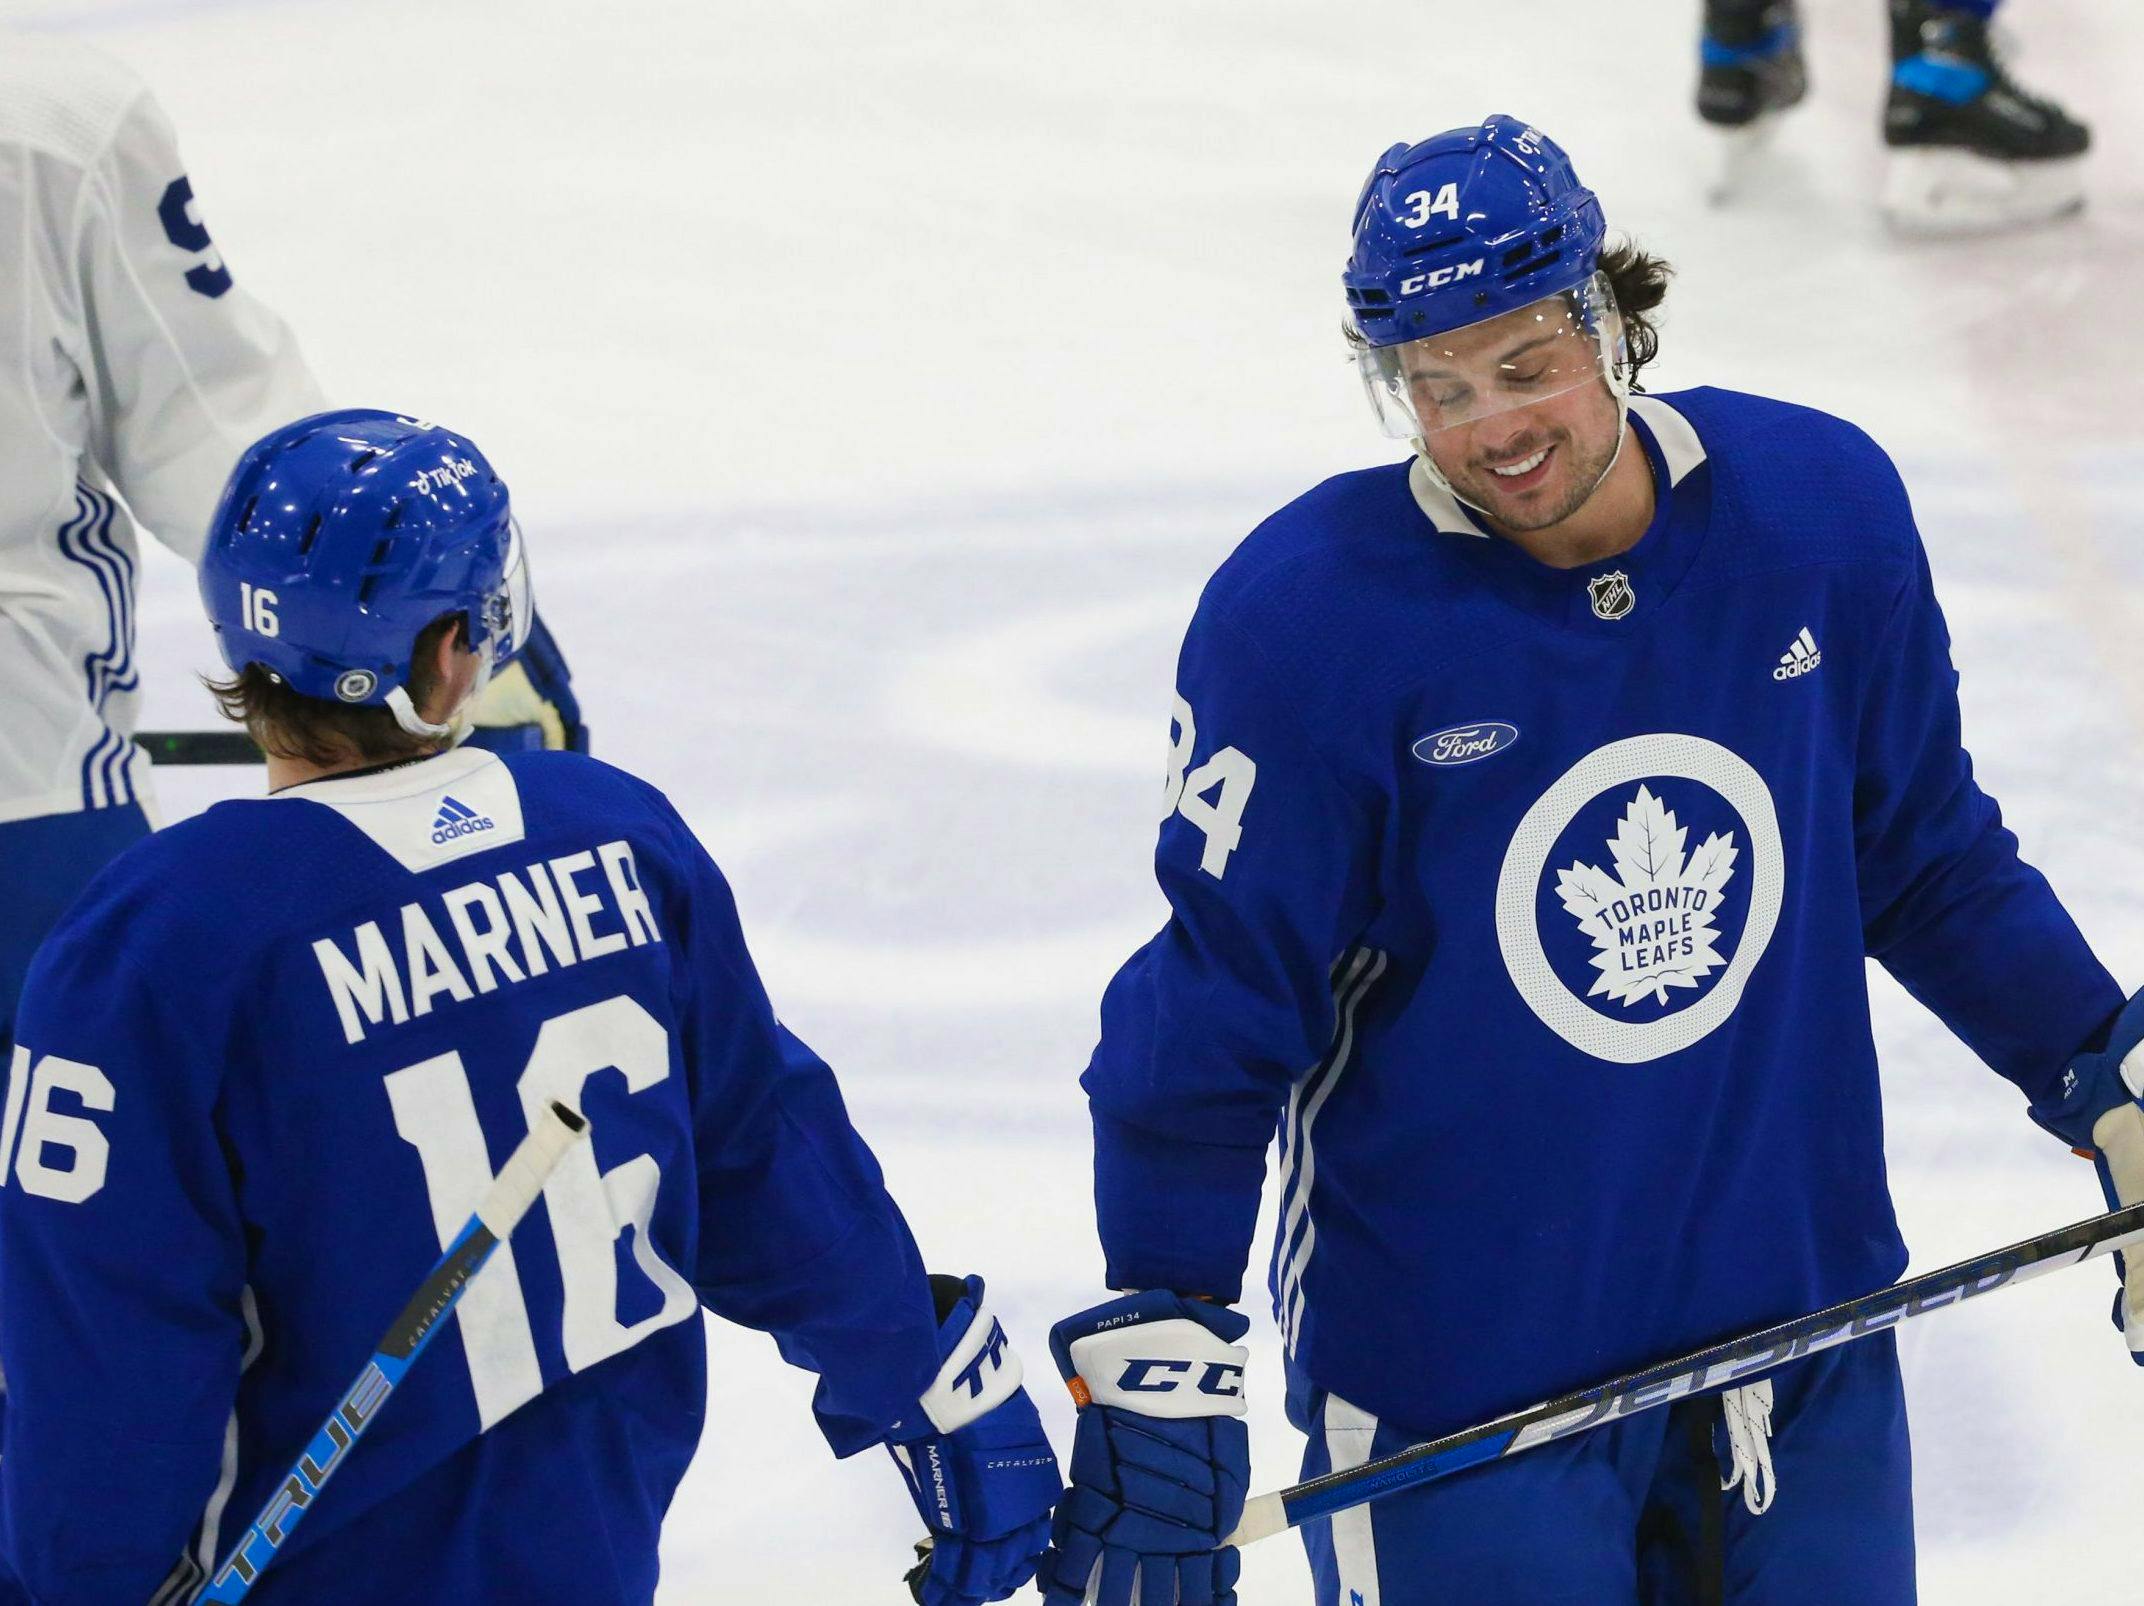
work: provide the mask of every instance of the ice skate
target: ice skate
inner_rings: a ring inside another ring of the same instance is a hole
[[[2052,101],[2026,92],[2011,79],[1997,53],[1987,20],[1918,0],[1892,0],[1894,72],[1885,114],[1885,138],[1890,154],[1882,207],[1892,226],[1909,233],[1977,233],[2037,224],[2076,212],[2084,205],[2082,170],[2090,130]]]
[[[1708,0],[1700,49],[1701,72],[1695,105],[1701,118],[1719,132],[1715,170],[1708,184],[1707,197],[1715,204],[1726,203],[1745,188],[1750,170],[1773,137],[1779,116],[1799,103],[1806,95],[1807,77],[1800,45],[1799,18],[1794,0]]]

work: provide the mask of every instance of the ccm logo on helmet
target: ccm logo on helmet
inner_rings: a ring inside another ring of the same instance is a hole
[[[1118,1390],[1128,1393],[1162,1394],[1178,1392],[1187,1386],[1194,1386],[1198,1392],[1222,1398],[1238,1398],[1242,1392],[1243,1368],[1227,1362],[1207,1362],[1199,1365],[1199,1374],[1194,1384],[1189,1376],[1196,1363],[1188,1360],[1135,1360],[1127,1361],[1117,1383]]]
[[[1466,278],[1481,276],[1485,267],[1485,259],[1479,257],[1473,261],[1454,265],[1404,279],[1399,287],[1402,297],[1417,294],[1427,288],[1441,287]]]

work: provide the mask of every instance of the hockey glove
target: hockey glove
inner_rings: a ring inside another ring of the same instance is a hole
[[[513,661],[496,674],[477,701],[464,745],[505,753],[549,749],[589,750],[589,739],[571,683],[570,671],[540,615],[531,622],[530,636]]]
[[[1240,1520],[1248,1487],[1249,1455],[1243,1385],[1247,1351],[1239,1344],[1249,1319],[1231,1310],[1158,1290],[1120,1298],[1061,1321],[1052,1331],[1051,1349],[1080,1409],[1072,1460],[1071,1485],[1058,1509],[1042,1582],[1049,1606],[1079,1606],[1093,1586],[1099,1606],[1233,1606],[1241,1558],[1220,1543]]]
[[[1022,1383],[1022,1366],[998,1320],[983,1306],[984,1280],[932,1276],[943,1364],[910,1424],[896,1428],[888,1446],[932,1535],[922,1564],[909,1577],[912,1593],[921,1606],[973,1606],[1006,1598],[1033,1578],[1049,1537],[1049,1514],[1062,1489],[1055,1455]]]
[[[2094,1161],[2111,1210],[2144,1203],[2144,1055],[2144,992],[2137,994],[2117,1017],[2104,1050],[2078,1056],[2066,1071],[2060,1102],[2032,1107],[2033,1119]],[[2144,1258],[2117,1253],[2115,1260],[2124,1285],[2115,1302],[2115,1324],[2125,1332],[2132,1360],[2144,1367]]]

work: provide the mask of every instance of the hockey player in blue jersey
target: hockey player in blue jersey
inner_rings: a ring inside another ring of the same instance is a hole
[[[199,582],[232,676],[220,693],[270,752],[270,798],[222,803],[133,847],[98,877],[42,948],[25,988],[0,1130],[0,1359],[11,1384],[0,1510],[32,1598],[49,1606],[185,1600],[289,1466],[532,1118],[555,1099],[585,1111],[593,1128],[515,1237],[471,1284],[452,1322],[259,1584],[260,1599],[331,1606],[403,1599],[520,1605],[650,1601],[663,1513],[701,1435],[706,1383],[700,1306],[774,1334],[787,1358],[820,1374],[814,1412],[837,1454],[888,1444],[937,1543],[917,1599],[946,1606],[1003,1598],[1032,1575],[1058,1485],[1056,1464],[979,1279],[930,1278],[827,1067],[771,1013],[719,871],[659,791],[581,754],[454,749],[454,716],[518,647],[532,607],[506,488],[466,438],[388,413],[347,410],[272,433],[242,458],[211,526]]]
[[[1972,779],[1942,618],[1902,484],[1883,452],[1854,427],[1816,411],[1720,390],[1638,395],[1666,269],[1605,235],[1601,205],[1539,130],[1502,116],[1384,154],[1356,206],[1347,331],[1378,414],[1412,459],[1332,478],[1260,525],[1208,584],[1184,642],[1156,868],[1172,917],[1111,983],[1087,1073],[1107,1286],[1136,1291],[1060,1323],[1052,1347],[1083,1409],[1044,1582],[1053,1606],[1231,1602],[1247,1467],[1239,1297],[1275,1131],[1284,1172],[1269,1286],[1285,1347],[1289,1417],[1307,1434],[1310,1477],[1893,1282],[1907,1261],[1888,1195],[1863,956],[1873,956],[2024,1095],[2040,1124],[2099,1158],[2111,1201],[2144,1200],[2144,1025]],[[1915,1596],[1908,1443],[1895,1346],[1887,1335],[1305,1528],[1321,1606],[1904,1603]]]

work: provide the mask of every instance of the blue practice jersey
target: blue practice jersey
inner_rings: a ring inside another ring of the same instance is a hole
[[[1109,986],[1090,1069],[1100,1225],[1110,1284],[1239,1296],[1269,1144],[1278,1129],[1285,1180],[1271,1291],[1296,1374],[1415,1434],[1437,1433],[1894,1280],[1906,1262],[1889,1197],[1863,955],[1873,955],[1996,1070],[2038,1098],[2123,999],[1975,781],[1962,739],[1947,636],[1902,483],[1880,448],[1836,418],[1754,397],[1700,390],[1633,401],[1632,431],[1660,490],[1656,519],[1631,551],[1585,568],[1555,571],[1484,531],[1420,469],[1402,463],[1331,479],[1260,526],[1208,585],[1184,645],[1158,872],[1173,918]]]
[[[916,1402],[937,1368],[934,1306],[915,1246],[825,1067],[769,1010],[722,876],[659,792],[588,757],[460,752],[217,806],[132,848],[95,881],[39,954],[24,992],[0,1139],[0,1352],[10,1391],[0,1478],[9,1553],[38,1601],[64,1606],[185,1598],[268,1496],[548,1100],[584,1109],[592,1126],[267,1574],[256,1598],[331,1606],[401,1599],[531,1603],[646,1602],[654,1593],[660,1520],[701,1434],[705,1389],[701,1306],[776,1335],[787,1357],[822,1374],[815,1409],[837,1452],[873,1444]]]

